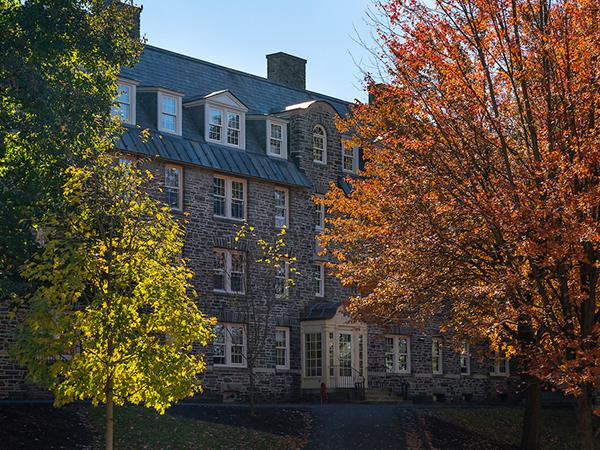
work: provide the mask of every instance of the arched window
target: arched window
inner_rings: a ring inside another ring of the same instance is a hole
[[[326,150],[327,148],[327,138],[325,130],[321,125],[316,125],[313,130],[313,161],[322,164],[326,164],[327,160]]]

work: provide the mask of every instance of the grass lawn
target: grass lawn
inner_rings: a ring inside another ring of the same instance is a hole
[[[120,450],[133,449],[263,449],[301,449],[304,445],[304,438],[299,436],[284,436],[249,428],[218,423],[167,413],[161,416],[153,411],[140,407],[127,406],[115,409],[115,448]],[[96,408],[89,406],[89,412],[92,422],[101,434],[104,429],[104,408]]]
[[[481,408],[440,408],[429,411],[432,415],[463,426],[468,429],[474,431],[499,443],[503,443],[514,446],[518,446],[520,442],[523,413],[523,408],[517,407],[483,407]],[[562,409],[544,409],[542,415],[542,440],[544,450],[565,450],[578,449],[579,445],[576,432],[575,410],[560,408]],[[596,448],[600,450],[600,442],[596,442]]]

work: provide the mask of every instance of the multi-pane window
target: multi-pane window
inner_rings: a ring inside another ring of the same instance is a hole
[[[227,115],[227,143],[235,146],[239,146],[240,138],[240,115],[236,113],[228,112]]]
[[[304,351],[305,373],[305,377],[320,377],[322,374],[322,341],[321,332],[315,333],[306,333],[304,336]]]
[[[443,372],[442,359],[442,342],[441,338],[432,338],[432,374],[440,374]]]
[[[275,341],[276,363],[276,369],[289,369],[289,328],[285,327],[277,327],[275,333]]]
[[[226,109],[211,107],[207,107],[206,132],[205,138],[209,141],[215,142],[236,147],[244,147],[243,137],[244,115],[239,112]]]
[[[462,345],[460,353],[460,371],[462,375],[470,375],[470,348],[469,343],[465,342]]]
[[[288,288],[288,282],[289,274],[288,276],[289,269],[289,265],[287,261],[280,261],[276,267],[275,286],[275,293],[277,297],[282,297],[286,296]]]
[[[334,354],[334,345],[335,347],[334,338],[334,333],[330,331],[329,336],[328,346],[329,358],[329,374],[332,378],[333,377],[335,373]]]
[[[281,124],[271,123],[269,125],[269,153],[276,156],[285,156],[283,153],[283,127]]]
[[[160,119],[161,123],[161,130],[170,132],[175,133],[177,132],[177,121],[178,99],[173,96],[165,94],[160,95],[161,103],[161,115]]]
[[[359,373],[362,377],[363,376],[364,370],[364,337],[361,333],[358,338],[359,338],[358,343],[359,363]]]
[[[215,249],[215,264],[213,272],[213,286],[214,290],[232,293],[244,293],[245,289],[245,257],[244,253],[238,251],[222,249]]]
[[[236,324],[227,323],[216,325],[214,329],[215,337],[213,341],[213,364],[220,365],[244,367],[246,364],[246,333],[245,326],[241,324]]]
[[[410,373],[410,337],[401,335],[399,336],[385,336],[385,364],[388,372],[401,373]]]
[[[274,190],[275,210],[275,227],[282,228],[288,225],[288,191],[284,189],[277,188]]]
[[[213,180],[213,212],[215,216],[224,217],[239,220],[245,219],[245,190],[246,186],[245,181],[241,180],[215,176]]]
[[[124,123],[134,123],[134,119],[133,115],[134,109],[135,96],[134,86],[123,83],[118,83],[117,95],[115,101],[111,109],[111,113],[112,115],[120,118]]]
[[[326,153],[327,139],[325,129],[320,125],[316,125],[313,130],[313,161],[316,162],[325,164],[327,161]]]
[[[509,361],[503,352],[496,352],[494,360],[494,364],[492,370],[491,375],[502,376],[508,376],[510,371],[509,368]]]
[[[182,180],[183,182],[182,169],[180,166],[166,165],[165,168],[165,181],[164,190],[167,204],[173,208],[179,210],[183,209],[182,201],[183,197]]]
[[[317,288],[315,294],[318,297],[324,297],[325,293],[325,267],[323,263],[318,263],[314,265],[315,269],[315,279]]]
[[[342,168],[344,172],[357,173],[358,169],[358,147],[353,147],[349,145],[342,145]]]
[[[315,230],[320,231],[324,230],[325,222],[325,206],[319,202],[315,202],[315,215],[316,217]],[[320,200],[324,199],[323,195],[314,195]]]
[[[208,135],[209,139],[217,141],[221,141],[222,131],[222,125],[223,123],[222,118],[223,112],[220,110],[209,108],[209,126]]]

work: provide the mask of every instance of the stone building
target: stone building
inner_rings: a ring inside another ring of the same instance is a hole
[[[482,363],[470,355],[467,347],[461,355],[453,352],[440,335],[419,333],[401,327],[387,329],[349,321],[340,306],[350,293],[325,271],[323,258],[319,257],[315,237],[323,229],[326,212],[315,206],[314,197],[325,194],[331,182],[344,183],[343,178],[357,174],[362,163],[359,150],[343,144],[345,138],[336,129],[335,118],[349,113],[348,102],[306,90],[306,60],[282,52],[267,55],[267,79],[147,45],[137,66],[124,68],[119,79],[119,98],[113,112],[121,117],[125,131],[117,147],[125,156],[146,158],[163,190],[159,193],[178,215],[186,213],[188,222],[184,255],[193,271],[200,309],[219,319],[218,340],[206,350],[208,366],[204,379],[206,395],[220,398],[245,397],[248,383],[245,359],[248,323],[242,306],[248,295],[277,295],[278,279],[253,259],[252,251],[234,240],[237,227],[245,221],[254,226],[261,237],[272,241],[284,224],[287,228],[286,240],[300,272],[286,297],[277,302],[269,319],[269,335],[255,372],[260,399],[293,400],[319,391],[322,382],[333,392],[364,385],[366,390],[383,389],[410,396],[453,400],[492,397],[504,386],[509,369],[504,359]],[[22,372],[5,364],[0,366],[0,397],[22,393],[15,380]],[[148,141],[139,138],[140,128],[152,132]]]

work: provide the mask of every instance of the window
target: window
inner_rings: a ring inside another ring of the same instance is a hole
[[[503,352],[496,352],[494,360],[494,364],[490,375],[497,376],[508,376],[510,372],[509,365],[509,361]]]
[[[305,377],[320,377],[322,374],[322,350],[321,333],[306,333],[304,337],[304,351],[305,373]]]
[[[465,342],[462,346],[460,354],[460,371],[462,375],[470,375],[470,347],[469,343]]]
[[[221,249],[215,249],[215,265],[213,273],[213,290],[218,291],[232,293],[245,293],[245,257],[244,253],[237,251]]]
[[[221,110],[210,108],[209,111],[209,139],[217,141],[221,141],[222,131],[222,116],[223,114]]]
[[[313,130],[313,161],[322,164],[326,164],[327,160],[326,150],[327,146],[327,140],[326,133],[324,129],[321,125],[316,125]]]
[[[328,350],[329,354],[329,373],[330,377],[333,377],[335,373],[334,356],[334,334],[333,332],[329,332]]]
[[[289,369],[289,350],[290,346],[289,341],[289,328],[285,327],[277,327],[275,333],[275,341],[276,363],[276,369]]]
[[[165,187],[164,187],[167,204],[174,209],[179,210],[183,210],[183,191],[182,187],[183,183],[182,169],[180,166],[166,165],[165,168]]]
[[[410,351],[410,338],[407,336],[385,336],[385,365],[388,372],[397,373],[410,373],[411,368]]]
[[[443,374],[442,359],[442,342],[441,338],[432,338],[432,374]]]
[[[317,231],[321,231],[324,229],[325,221],[325,207],[323,204],[315,202],[315,209],[316,219],[315,230]],[[322,195],[315,195],[319,200],[323,200],[324,196]]]
[[[357,174],[358,170],[358,148],[342,144],[342,170],[345,172]]]
[[[159,127],[159,131],[162,131],[175,134],[181,134],[181,99],[179,96],[168,94],[162,91],[158,91],[158,102],[159,116],[158,121]]]
[[[222,108],[207,106],[206,133],[206,139],[209,141],[231,146],[244,148],[244,124],[245,116],[240,112]]]
[[[213,364],[218,365],[246,367],[246,362],[245,358],[246,350],[246,333],[245,326],[241,324],[233,324],[225,323],[223,324],[217,324],[214,329],[215,337],[213,344]]]
[[[278,229],[288,225],[288,191],[285,189],[275,188],[274,192],[275,208],[275,225]]]
[[[115,102],[112,106],[111,110],[111,114],[116,117],[119,117],[124,123],[135,124],[135,96],[136,86],[133,84],[123,82],[119,82],[116,95]]]
[[[215,216],[228,218],[242,221],[245,217],[245,192],[246,184],[244,180],[235,179],[215,176],[213,180],[213,212]]]
[[[287,158],[287,129],[285,124],[281,123],[276,123],[269,121],[267,124],[267,153],[270,155],[283,158]]]
[[[234,146],[239,146],[240,140],[240,115],[236,113],[227,112],[227,143]]]
[[[315,276],[316,284],[317,288],[315,294],[318,297],[324,297],[325,293],[325,267],[323,263],[316,263],[315,266]]]
[[[275,293],[277,297],[285,297],[288,291],[289,267],[289,263],[286,261],[280,261],[276,268],[275,285]]]

